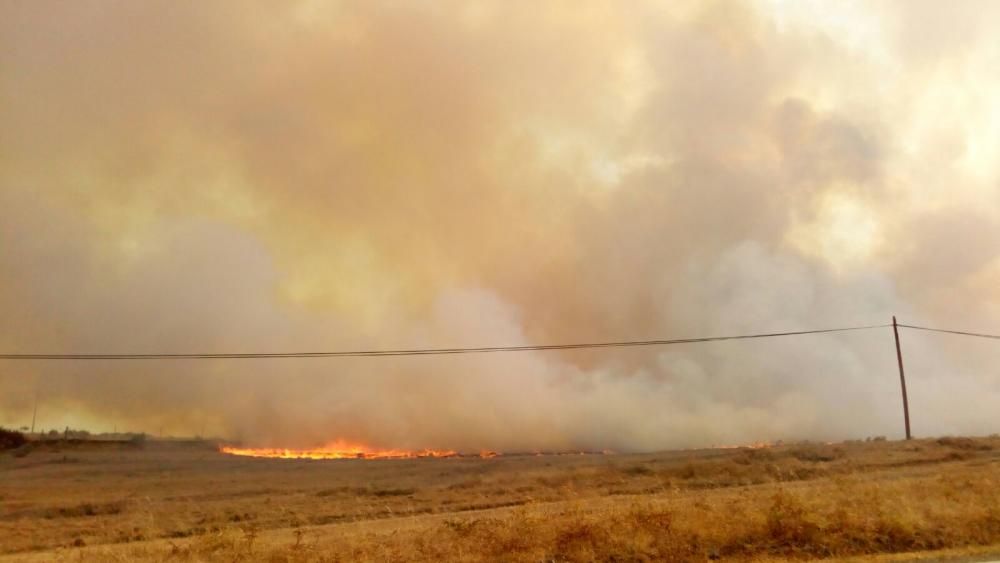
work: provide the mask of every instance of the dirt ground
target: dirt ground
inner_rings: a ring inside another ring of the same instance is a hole
[[[985,560],[1000,552],[1000,438],[945,438],[900,442],[870,441],[622,455],[527,455],[478,458],[319,461],[242,458],[221,454],[209,443],[83,444],[57,443],[0,454],[0,561],[636,561],[777,560],[826,558],[836,560]]]

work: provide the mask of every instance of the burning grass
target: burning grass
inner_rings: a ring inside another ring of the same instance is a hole
[[[97,453],[71,465],[29,464],[31,457],[0,459],[0,505],[0,552],[16,552],[26,559],[231,561],[236,559],[276,561],[435,560],[480,561],[703,560],[770,560],[863,557],[947,549],[1000,549],[1000,439],[945,438],[940,440],[787,445],[769,448],[608,456],[502,456],[494,458],[400,459],[384,463],[350,460],[328,463],[294,460],[248,459],[198,451]],[[86,506],[115,508],[76,516]]]
[[[220,451],[226,454],[240,456],[266,458],[323,460],[338,459],[402,459],[456,457],[458,453],[451,450],[433,450],[429,449],[415,450],[385,449],[375,448],[361,444],[339,440],[317,448],[305,449],[259,448],[250,448],[231,446],[221,446]]]

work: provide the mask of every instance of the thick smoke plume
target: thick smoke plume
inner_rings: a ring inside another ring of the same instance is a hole
[[[1000,82],[995,28],[1000,4],[711,2],[676,3],[326,2],[8,2],[0,6],[0,352],[12,353],[295,351],[536,344],[700,336],[889,322],[892,313],[912,322],[1000,331]],[[0,362],[0,425],[27,425],[37,396],[39,425],[229,436],[259,445],[306,446],[341,438],[388,447],[515,450],[593,448],[640,450],[773,439],[899,436],[902,427],[891,332],[886,330],[660,348],[403,358],[137,362]],[[987,433],[995,431],[1000,348],[990,342],[905,332],[915,433]]]

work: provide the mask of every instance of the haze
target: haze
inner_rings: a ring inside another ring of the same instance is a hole
[[[550,2],[142,2],[0,3],[0,353],[262,352],[511,345],[690,337],[887,323],[894,314],[911,323],[1000,333],[1000,43],[985,23],[1000,19],[996,2]],[[652,348],[405,358],[139,362],[0,362],[0,425],[27,425],[38,397],[38,425],[221,436],[260,446],[309,446],[341,438],[389,447],[508,451],[584,449],[646,450],[793,438],[832,439],[903,433],[892,331]],[[915,435],[988,433],[1000,394],[1000,346],[908,331],[903,334]]]

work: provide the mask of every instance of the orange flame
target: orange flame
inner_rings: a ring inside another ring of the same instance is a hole
[[[342,440],[338,440],[318,448],[306,449],[254,448],[247,448],[228,446],[220,446],[220,452],[232,455],[265,458],[298,459],[394,459],[431,458],[442,458],[458,456],[457,452],[450,450],[432,450],[428,449],[416,450],[379,449],[360,444],[350,443]]]

